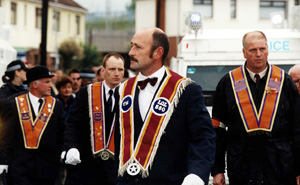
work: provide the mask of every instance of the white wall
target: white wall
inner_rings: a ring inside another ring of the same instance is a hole
[[[136,31],[137,31],[143,28],[150,27],[155,27],[156,21],[155,19],[156,15],[156,7],[155,0],[137,0],[136,3],[136,16],[135,14],[136,20]]]
[[[203,29],[247,29],[251,30],[264,29],[271,29],[273,24],[268,20],[261,20],[259,17],[259,0],[237,0],[236,5],[236,18],[230,18],[230,0],[213,0],[213,18],[204,18]],[[185,35],[188,31],[185,25],[185,18],[188,14],[188,12],[194,11],[193,4],[193,0],[166,0],[166,15],[165,19],[166,27],[166,32],[168,36],[177,36],[178,34]],[[145,27],[155,26],[155,0],[136,0],[136,29],[139,29]],[[289,15],[291,18],[292,8],[294,4],[294,0],[287,0],[288,4],[289,11]]]

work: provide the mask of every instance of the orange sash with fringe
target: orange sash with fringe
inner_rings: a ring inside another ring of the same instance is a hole
[[[114,155],[114,127],[115,123],[114,118],[112,124],[110,131],[110,133],[105,133],[105,123],[104,104],[105,100],[104,99],[104,94],[105,92],[103,86],[103,82],[97,82],[99,83],[90,84],[88,87],[89,102],[90,112],[90,119],[91,139],[92,151],[94,155],[98,154],[100,152],[105,150],[109,152],[110,154]],[[109,135],[108,141],[106,141],[106,134],[110,134]]]
[[[25,148],[30,149],[38,149],[40,141],[49,121],[53,112],[53,110],[55,106],[56,100],[51,96],[49,96],[45,97],[45,100],[34,121],[33,120],[32,112],[29,99],[28,94],[24,94],[15,98],[17,106],[18,112],[18,114],[23,135],[24,143]]]

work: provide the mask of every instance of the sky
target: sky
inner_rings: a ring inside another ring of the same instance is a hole
[[[85,8],[90,12],[88,13],[99,12],[106,12],[107,2],[111,4],[109,4],[110,10],[111,12],[120,11],[125,11],[126,9],[126,5],[129,5],[131,2],[131,0],[73,0]]]

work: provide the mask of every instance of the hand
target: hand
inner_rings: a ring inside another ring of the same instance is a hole
[[[213,178],[213,185],[226,185],[225,182],[225,177],[223,173],[220,173],[216,174]]]
[[[79,163],[81,163],[80,157],[80,153],[79,153],[78,149],[74,148],[70,148],[72,149],[69,149],[68,153],[67,151],[66,159],[65,163],[67,164],[76,165]]]
[[[182,185],[204,185],[204,183],[202,179],[198,176],[194,174],[190,174],[185,177],[183,182]]]
[[[0,165],[0,174],[2,174],[5,170],[7,174],[8,170],[8,165]]]
[[[300,185],[300,175],[296,177],[296,179],[297,185]]]

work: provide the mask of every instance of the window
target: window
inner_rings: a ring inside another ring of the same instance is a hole
[[[270,14],[273,12],[280,12],[280,11],[284,12],[285,17],[287,17],[287,2],[285,1],[260,1],[260,18],[263,19],[270,19]]]
[[[16,25],[17,23],[17,4],[13,2],[11,2],[11,23],[12,25]]]
[[[58,11],[54,11],[53,16],[53,31],[59,32],[60,30],[60,12]]]
[[[199,11],[202,16],[206,18],[212,18],[213,16],[212,4],[213,4],[212,0],[193,0],[194,8],[194,10]]]
[[[36,28],[41,29],[42,25],[42,9],[40,8],[36,8],[36,19],[35,26]]]
[[[80,33],[80,16],[76,16],[76,32],[78,36]]]
[[[231,18],[236,18],[236,0],[231,0],[231,8],[230,6],[231,12]]]

